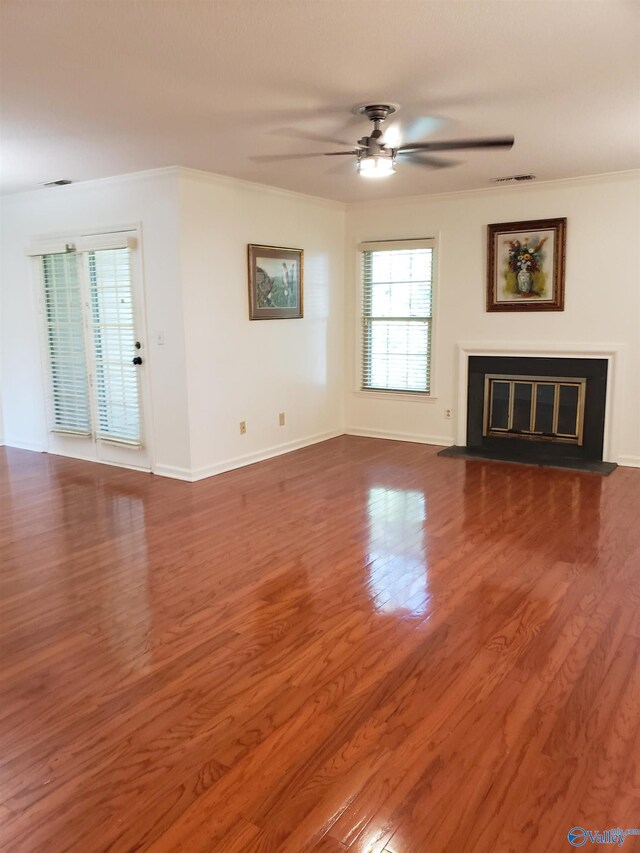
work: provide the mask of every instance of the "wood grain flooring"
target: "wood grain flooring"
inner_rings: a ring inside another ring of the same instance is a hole
[[[194,484],[41,454],[0,448],[0,848],[11,853],[92,853],[136,851],[199,853],[404,853],[553,851],[571,849],[566,834],[575,825],[594,830],[640,827],[640,471],[620,468],[610,476],[440,458],[432,446],[344,437]]]

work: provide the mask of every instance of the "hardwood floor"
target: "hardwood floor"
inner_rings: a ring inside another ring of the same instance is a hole
[[[381,853],[549,851],[571,849],[566,833],[576,825],[593,830],[640,827],[640,470],[619,469],[610,476],[439,458],[435,447],[344,437],[195,484],[23,451],[0,449],[0,677],[0,848],[15,853],[119,851]]]

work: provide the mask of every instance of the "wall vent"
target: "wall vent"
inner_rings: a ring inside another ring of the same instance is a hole
[[[491,180],[494,183],[520,182],[536,180],[536,176],[532,174],[522,174],[524,175],[519,175],[500,177]]]

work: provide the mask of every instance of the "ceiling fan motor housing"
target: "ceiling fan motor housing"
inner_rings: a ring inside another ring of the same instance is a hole
[[[393,162],[395,158],[395,152],[386,148],[382,140],[383,134],[380,125],[389,115],[396,112],[397,107],[389,104],[368,104],[357,107],[355,111],[368,117],[374,124],[374,129],[370,136],[364,136],[358,140],[358,145],[362,147],[358,154],[358,161],[371,157],[381,158]]]
[[[371,104],[369,105],[362,105],[356,108],[358,113],[365,115],[373,122],[380,122],[385,120],[390,115],[396,112],[398,108],[394,105],[388,104]]]

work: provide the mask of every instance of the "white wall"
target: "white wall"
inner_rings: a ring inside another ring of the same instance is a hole
[[[198,478],[343,432],[343,366],[344,362],[343,291],[345,214],[343,205],[198,172],[181,170],[180,193],[181,257],[187,353],[189,411],[193,473]],[[248,320],[247,247],[249,243],[304,248],[304,319],[257,321]],[[247,434],[240,435],[239,421],[246,420]],[[285,411],[286,425],[279,427],[278,414]]]
[[[610,458],[623,464],[640,464],[640,180],[637,173],[464,193],[353,205],[348,209],[346,256],[346,320],[347,384],[345,413],[347,432],[408,438],[447,445],[454,442],[455,420],[444,420],[444,409],[457,406],[457,342],[494,342],[501,345],[545,344],[622,345],[616,369],[616,390],[612,411]],[[436,305],[433,402],[378,397],[375,393],[357,392],[355,361],[358,274],[356,245],[358,241],[427,236],[439,237],[439,276]],[[567,233],[565,311],[503,314],[485,312],[486,227],[489,223],[561,217],[567,217]]]
[[[32,265],[24,250],[38,237],[104,231],[137,225],[141,227],[147,322],[146,360],[150,373],[155,457],[154,472],[186,479],[198,478],[343,432],[344,374],[343,286],[345,214],[343,205],[184,169],[175,168],[5,197],[2,204],[3,272],[0,354],[7,444],[34,450],[46,450],[47,438],[37,310]],[[248,318],[247,246],[249,242],[300,247],[305,249],[304,319],[250,322]],[[239,420],[247,421],[247,435],[240,436]],[[278,413],[285,412],[286,426],[279,427]],[[158,332],[163,332],[165,345],[157,345]]]
[[[355,205],[345,211],[343,205],[184,169],[170,169],[6,197],[2,203],[2,309],[0,315],[0,355],[5,443],[42,451],[47,443],[35,293],[30,262],[23,252],[33,238],[141,225],[148,329],[147,361],[150,372],[156,472],[191,479],[224,470],[345,431],[409,439],[444,444],[453,442],[455,421],[444,420],[444,409],[456,407],[457,342],[493,342],[500,345],[569,344],[619,346],[609,459],[626,464],[640,464],[640,285],[638,247],[640,227],[640,183],[637,174]],[[357,241],[437,235],[440,249],[434,358],[435,401],[397,400],[356,391],[355,351],[356,337]],[[484,311],[486,224],[494,222],[567,216],[566,310],[560,313],[488,314]],[[302,320],[248,321],[246,244],[250,242],[298,247],[305,249],[305,315]],[[156,346],[157,332],[164,331],[165,346]],[[239,420],[247,421],[247,435],[239,435]],[[286,426],[277,425],[280,411],[286,412]]]
[[[0,276],[0,447],[5,445],[5,441],[4,437],[5,433],[4,426],[3,401],[2,358],[2,306],[1,291],[2,287],[1,282],[1,274]]]
[[[190,458],[186,395],[186,374],[179,266],[178,176],[176,171],[167,170],[42,190],[6,197],[2,201],[2,324],[0,337],[3,402],[6,444],[36,450],[46,449],[47,439],[39,334],[32,263],[24,252],[35,237],[87,233],[136,225],[141,226],[148,330],[152,339],[158,329],[165,331],[165,347],[148,347],[146,352],[153,403],[152,412],[156,466],[169,470],[190,468]]]
[[[0,265],[0,447],[5,445],[4,415],[3,394],[3,363],[2,340],[2,316],[3,312],[2,297],[2,269]],[[0,216],[0,247],[2,244],[2,220]]]

